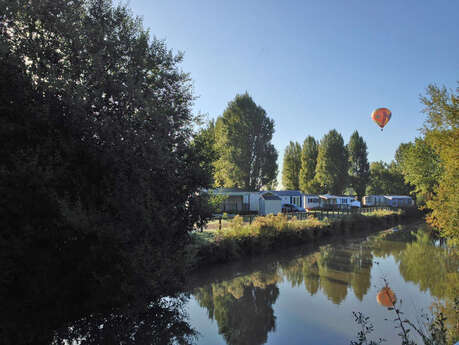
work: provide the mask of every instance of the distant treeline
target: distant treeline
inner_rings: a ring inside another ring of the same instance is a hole
[[[406,184],[396,161],[389,164],[382,162],[374,162],[369,165],[367,147],[363,138],[355,130],[346,146],[340,133],[333,129],[319,141],[310,135],[305,139],[302,146],[296,142],[290,142],[284,153],[282,176],[282,189],[297,190],[310,194],[324,194],[324,193],[357,195],[360,200],[364,194],[409,194],[412,189]],[[278,169],[276,161],[278,155],[271,141],[274,130],[274,121],[267,116],[263,108],[255,104],[249,94],[238,95],[230,102],[221,116],[209,122],[201,129],[194,142],[206,159],[201,165],[213,178],[214,187],[232,188],[236,187],[249,191],[264,189],[275,189],[277,185],[277,175]]]

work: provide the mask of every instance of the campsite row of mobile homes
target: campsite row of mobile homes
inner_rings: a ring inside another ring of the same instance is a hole
[[[235,213],[257,213],[262,215],[269,214],[276,214],[282,211],[283,206],[288,204],[295,205],[297,209],[304,211],[318,209],[345,209],[361,206],[354,196],[334,195],[327,194],[319,195],[304,194],[300,191],[265,191],[249,192],[234,188],[229,189],[218,189],[212,190],[213,193],[220,194],[224,194],[227,198],[223,201],[222,208],[222,212]],[[363,198],[363,206],[371,207],[375,206],[408,207],[415,206],[412,198],[408,196],[396,196],[370,195]]]

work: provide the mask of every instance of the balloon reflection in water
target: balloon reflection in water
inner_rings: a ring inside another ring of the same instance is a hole
[[[385,307],[393,307],[396,302],[396,297],[393,291],[387,286],[386,286],[380,290],[377,296],[377,302],[381,305]]]

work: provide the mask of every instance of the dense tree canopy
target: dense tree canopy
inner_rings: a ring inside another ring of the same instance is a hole
[[[301,147],[299,143],[295,142],[290,142],[288,146],[286,147],[283,160],[282,180],[283,188],[287,190],[299,190],[299,178],[301,166]]]
[[[443,236],[453,239],[459,243],[459,196],[458,192],[459,188],[459,86],[454,93],[450,93],[444,88],[440,88],[434,85],[430,85],[427,90],[427,95],[421,98],[421,100],[425,106],[425,111],[427,118],[424,127],[425,140],[438,156],[441,163],[442,172],[438,180],[438,187],[434,189],[435,194],[432,200],[427,202],[427,206],[432,209],[432,213],[429,219],[432,224],[439,228]]]
[[[277,153],[271,141],[274,130],[274,121],[267,116],[265,110],[256,104],[246,92],[245,94],[237,95],[228,105],[222,116],[217,119],[215,130],[216,147],[218,158],[215,164],[215,182],[218,187],[237,187],[251,191],[258,190],[262,187],[271,183],[277,176]]]
[[[56,315],[43,318],[47,323],[60,322],[94,306],[108,308],[130,296],[146,294],[156,298],[173,293],[182,281],[184,264],[183,247],[187,243],[188,233],[199,216],[192,207],[197,190],[207,185],[207,174],[199,164],[201,158],[190,143],[194,120],[191,110],[192,98],[189,77],[178,68],[182,57],[171,53],[163,42],[150,38],[138,19],[132,17],[127,9],[105,0],[79,1],[25,1],[0,2],[0,181],[1,261],[0,282],[1,319],[16,320],[18,324],[38,324],[44,329],[41,319],[25,321],[24,316],[33,317],[27,307],[57,306]],[[79,308],[65,308],[69,302]]]
[[[347,186],[348,180],[348,155],[342,136],[335,130],[331,130],[324,136],[320,142],[318,154],[315,179],[318,182],[321,193],[341,194]]]
[[[317,188],[317,184],[314,179],[317,162],[318,148],[318,144],[314,137],[308,136],[304,141],[302,149],[301,157],[300,182],[300,189],[305,193],[314,194],[318,192]]]
[[[411,191],[411,187],[405,183],[402,173],[399,170],[394,162],[388,164],[382,161],[370,163],[370,178],[366,190],[366,195],[409,195]]]
[[[367,157],[367,146],[365,142],[356,130],[352,135],[349,143],[347,146],[349,157],[349,169],[350,185],[354,190],[360,200],[364,196],[366,188],[369,178],[369,165]]]
[[[414,143],[408,144],[410,145],[402,144],[397,151],[396,156],[400,170],[404,177],[405,181],[414,187],[414,192],[416,193],[418,202],[432,199],[434,191],[437,187],[439,178],[442,172],[442,168],[438,156],[427,142],[421,138],[416,138]]]
[[[201,157],[200,164],[202,168],[206,173],[212,180],[215,173],[215,169],[214,164],[218,158],[218,154],[216,150],[215,139],[215,121],[211,120],[203,127],[202,127],[194,137],[192,143],[197,152],[199,152]]]

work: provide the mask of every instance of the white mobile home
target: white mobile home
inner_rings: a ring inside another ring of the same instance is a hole
[[[283,191],[267,191],[277,196],[281,199],[283,205],[284,204],[291,204],[295,205],[300,208],[303,208],[303,195],[301,191],[295,190],[287,190]]]
[[[363,205],[368,207],[379,206],[402,207],[411,207],[415,206],[415,202],[410,196],[402,195],[369,195],[363,197],[362,202],[363,200]]]
[[[326,195],[321,195],[319,196],[320,200],[320,207],[324,209],[346,209],[351,207],[354,206],[355,198],[354,196],[336,195],[324,194]]]
[[[258,192],[252,192],[244,191],[240,189],[236,188],[220,188],[211,190],[209,191],[213,193],[226,196],[226,198],[222,204],[222,212],[234,213],[245,212],[252,210],[251,202],[254,200],[251,198],[251,194],[254,193],[258,194]],[[257,212],[258,208],[258,196],[257,194],[255,206]]]
[[[320,197],[317,195],[316,195],[307,194],[303,195],[303,207],[307,210],[319,209],[320,207]]]
[[[369,196],[365,196],[362,198],[362,202],[363,206],[369,207],[378,206],[386,206],[387,204],[387,198],[383,195],[367,195]]]
[[[396,195],[388,195],[384,197],[387,199],[387,205],[393,207],[412,207],[415,205],[414,201],[410,196]]]

